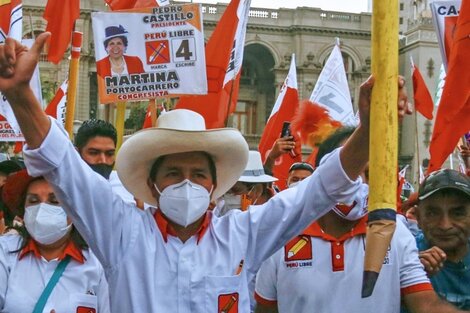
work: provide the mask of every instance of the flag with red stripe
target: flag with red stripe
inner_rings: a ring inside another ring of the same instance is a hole
[[[65,125],[66,105],[66,101],[68,85],[68,80],[65,80],[59,88],[56,93],[54,97],[46,108],[45,111],[46,114],[56,119],[63,125]]]
[[[3,43],[7,37],[11,37],[21,42],[22,36],[22,0],[0,0],[0,43]]]
[[[289,72],[281,88],[280,93],[275,103],[261,138],[259,145],[259,150],[264,163],[273,145],[280,136],[283,124],[286,121],[291,121],[299,105],[299,100],[297,83],[295,55],[293,53]],[[276,160],[273,170],[274,176],[280,180],[276,183],[281,190],[286,188],[286,181],[288,174],[288,170],[293,163],[302,161],[300,153],[295,156],[297,157],[292,157],[290,153],[284,154]]]
[[[198,112],[205,118],[207,129],[225,127],[227,118],[235,109],[238,97],[239,83],[243,55],[247,21],[251,0],[232,0],[226,9],[221,19],[217,25],[206,46],[206,67],[208,83],[208,94],[201,96],[187,96],[181,97],[175,107],[192,110]]]
[[[460,11],[452,42],[448,66],[448,70],[441,100],[438,109],[429,150],[431,156],[428,169],[428,174],[440,168],[446,159],[452,152],[455,148],[460,138],[470,131],[470,57],[470,0],[463,0],[461,4]]]

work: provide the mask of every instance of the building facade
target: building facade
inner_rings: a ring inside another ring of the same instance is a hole
[[[266,9],[252,8],[248,22],[239,98],[236,111],[229,120],[230,125],[239,128],[250,144],[250,148],[255,149],[277,96],[279,89],[287,75],[293,52],[296,58],[299,93],[302,100],[309,98],[324,64],[335,43],[335,38],[339,38],[353,103],[356,109],[360,84],[370,75],[371,55],[371,13],[358,14],[326,11],[317,8],[301,7],[296,9]],[[400,0],[400,72],[410,79],[409,56],[413,56],[415,62],[422,71],[430,90],[434,90],[441,61],[436,37],[431,22],[427,1],[417,0]],[[107,11],[103,0],[82,0],[80,18],[76,24],[76,30],[84,32],[84,39],[80,63],[79,96],[77,100],[76,120],[85,120],[92,117],[108,119],[112,122],[114,118],[114,105],[102,105],[98,103],[95,59],[91,20],[91,13],[95,11]],[[427,158],[426,151],[432,125],[418,116],[418,127],[413,118],[406,119],[401,132],[400,149],[400,163],[412,164]],[[45,99],[50,99],[67,75],[68,65],[66,59],[58,65],[45,62],[45,55],[41,58],[40,68]],[[31,37],[45,30],[46,22],[41,18],[47,0],[24,0],[24,37]],[[202,4],[205,37],[207,41],[226,7],[226,4]],[[415,133],[419,134],[420,160],[415,159],[416,151]],[[129,102],[128,111],[135,104]],[[411,83],[409,87],[409,94],[412,95]]]

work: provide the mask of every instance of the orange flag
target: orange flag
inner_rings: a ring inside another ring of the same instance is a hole
[[[449,59],[448,71],[442,96],[437,113],[430,148],[430,153],[431,157],[429,167],[427,172],[430,173],[440,168],[446,159],[456,146],[459,139],[461,137],[470,130],[470,39],[470,0],[462,0],[459,17],[458,18]]]
[[[224,127],[229,114],[234,111],[238,97],[239,80],[242,60],[248,14],[251,0],[232,0],[226,9],[222,17],[217,25],[206,46],[205,54],[206,58],[206,68],[208,84],[208,94],[201,96],[187,96],[181,97],[176,105],[177,109],[182,108],[192,110],[198,112],[205,118],[207,129]]]
[[[155,104],[153,101],[149,101],[149,102],[146,113],[144,121],[142,127],[142,129],[151,128],[153,125],[152,126],[151,108],[152,105],[156,105]]]
[[[79,0],[48,0],[43,17],[48,21],[46,31],[51,32],[49,47],[48,58],[49,61],[57,64],[62,60],[64,54],[70,43],[75,22],[75,20],[79,18],[80,10],[79,6],[80,2]]]
[[[423,78],[419,70],[414,63],[411,58],[412,76],[414,96],[414,103],[416,111],[420,112],[426,119],[433,120],[433,110],[434,106],[432,98]]]
[[[288,75],[285,80],[262,135],[259,145],[259,149],[263,162],[265,162],[270,150],[277,139],[280,137],[284,121],[291,121],[298,107],[299,103],[295,59],[295,55],[293,55]],[[293,158],[289,152],[281,156],[275,163],[273,170],[274,176],[280,180],[275,184],[282,190],[286,188],[286,182],[288,175],[288,170],[293,163],[302,161],[300,152]]]

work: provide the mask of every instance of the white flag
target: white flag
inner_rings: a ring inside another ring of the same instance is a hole
[[[330,115],[332,119],[339,121],[344,125],[353,126],[358,125],[354,115],[349,88],[345,71],[342,55],[338,45],[335,45],[331,54],[326,62],[313,91],[310,97],[311,101],[315,102],[328,109]]]
[[[248,18],[249,10],[250,10],[251,0],[241,0],[239,6],[237,10],[238,22],[234,40],[234,44],[230,58],[230,60],[224,80],[224,87],[228,81],[233,80],[239,75],[241,69],[243,58],[245,44],[246,30]]]

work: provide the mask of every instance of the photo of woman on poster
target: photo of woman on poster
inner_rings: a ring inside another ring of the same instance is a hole
[[[105,32],[104,46],[108,56],[98,61],[96,66],[98,75],[102,77],[120,75],[143,73],[145,70],[142,62],[139,57],[126,55],[125,54],[128,44],[127,32],[122,25],[117,26],[112,26],[106,27]]]

